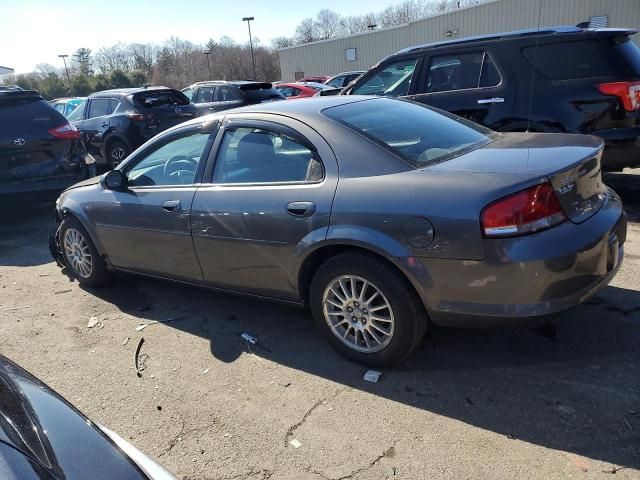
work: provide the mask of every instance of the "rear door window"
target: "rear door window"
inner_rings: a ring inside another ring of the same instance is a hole
[[[216,93],[216,101],[235,101],[242,100],[242,98],[238,91],[235,88],[223,85],[217,88]]]
[[[547,44],[523,48],[524,55],[536,68],[543,75],[554,80],[567,80],[614,76],[621,73],[625,73],[627,69],[607,41],[589,40]]]
[[[196,103],[209,103],[214,101],[214,96],[216,88],[213,86],[208,87],[202,87],[198,88],[197,93],[193,102]]]
[[[109,99],[104,98],[99,98],[95,99],[92,99],[89,104],[89,108],[87,118],[93,118],[101,116],[110,115],[111,111]]]
[[[492,87],[500,84],[500,76],[490,56],[486,52],[480,51],[479,52],[465,53],[431,57],[427,73],[425,93],[431,93]]]
[[[411,58],[390,63],[371,75],[367,80],[351,90],[351,94],[363,95],[398,96],[404,96],[408,94],[410,86],[416,66],[419,58]]]
[[[214,183],[244,183],[248,184],[259,183],[316,182],[323,180],[324,171],[321,163],[315,152],[311,150],[298,139],[282,133],[259,128],[242,127],[226,129],[216,161],[214,176]]]

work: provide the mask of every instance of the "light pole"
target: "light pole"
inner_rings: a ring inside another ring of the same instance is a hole
[[[250,41],[250,47],[252,60],[253,70],[253,80],[256,80],[256,71],[255,60],[252,42],[251,30],[250,25],[250,21],[254,21],[254,17],[244,17],[242,20],[247,22],[248,26],[249,35]]]
[[[66,58],[70,55],[64,54],[60,54],[62,55],[58,55],[58,57],[63,59],[66,75],[68,81],[69,87],[70,88],[71,88],[70,79],[68,70],[66,62]]]
[[[206,55],[207,61],[208,70],[209,76],[209,80],[211,80],[211,70],[210,65],[209,56],[211,53],[211,51],[203,51],[204,55]]]

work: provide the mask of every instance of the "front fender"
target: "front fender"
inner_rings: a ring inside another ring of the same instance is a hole
[[[96,235],[94,226],[81,206],[76,200],[69,196],[63,194],[60,198],[60,202],[58,206],[58,214],[61,220],[70,215],[73,215],[83,226],[89,235],[95,247],[103,258],[107,258],[105,250],[97,235]]]

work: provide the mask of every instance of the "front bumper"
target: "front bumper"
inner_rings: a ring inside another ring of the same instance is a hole
[[[626,220],[619,197],[611,190],[608,200],[598,213],[582,224],[565,223],[548,230],[526,236],[501,239],[485,239],[486,259],[478,261],[430,259],[413,257],[414,270],[420,271],[419,293],[434,324],[443,326],[484,327],[517,323],[535,323],[581,303],[605,288],[618,271],[623,260],[626,235]]]

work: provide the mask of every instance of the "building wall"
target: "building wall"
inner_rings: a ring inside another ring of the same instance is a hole
[[[366,70],[386,56],[408,46],[485,34],[537,27],[540,16],[540,26],[574,25],[586,21],[595,16],[608,15],[608,27],[640,28],[640,0],[495,0],[490,2],[423,19],[409,24],[350,36],[281,49],[279,51],[282,81],[295,81],[295,72],[302,72],[306,75],[317,74],[333,74],[350,70]],[[357,61],[346,61],[345,50],[355,48],[357,53]],[[640,37],[635,34],[634,39],[638,42]],[[447,31],[451,32],[450,36],[445,35]]]

